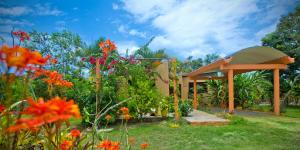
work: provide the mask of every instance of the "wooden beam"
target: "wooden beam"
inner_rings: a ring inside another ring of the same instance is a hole
[[[289,64],[294,63],[295,60],[293,60],[295,59],[288,56],[283,56],[285,57],[282,57],[278,59],[266,62],[262,63],[265,64]]]
[[[281,69],[286,69],[287,67],[287,65],[283,64],[231,64],[229,65],[225,65],[220,67],[221,70],[231,70],[229,69],[238,70],[264,70]]]
[[[228,64],[232,59],[232,57],[231,57],[227,59],[221,59],[215,62],[205,66],[201,67],[198,69],[192,72],[187,74],[187,76],[192,77],[196,76],[200,74],[211,70],[217,69],[221,66],[220,65]]]
[[[273,73],[274,79],[274,86],[273,84],[274,88],[274,111],[275,115],[280,115],[280,84],[279,73],[279,69],[274,69]]]
[[[233,71],[231,68],[228,72],[228,88],[229,104],[229,113],[234,113],[234,86],[233,75]]]
[[[197,82],[195,79],[193,85],[194,91],[194,95],[193,104],[193,108],[196,110],[198,106],[197,93]]]
[[[222,80],[227,77],[214,77],[200,76],[195,76],[197,77],[193,77],[189,79],[196,80]]]

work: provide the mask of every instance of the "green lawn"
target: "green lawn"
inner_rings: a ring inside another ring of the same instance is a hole
[[[234,149],[253,150],[270,150],[285,149],[287,150],[300,149],[300,108],[288,108],[287,112],[284,116],[276,117],[278,116],[250,117],[233,117],[231,125],[219,126],[191,126],[184,123],[178,128],[170,128],[171,121],[166,121],[158,123],[131,125],[129,128],[129,135],[136,138],[137,143],[134,149],[139,149],[139,143],[146,141],[150,143],[149,149],[158,150],[186,150],[215,149],[230,150]],[[113,139],[114,138],[118,137],[120,131],[116,130],[111,133]]]

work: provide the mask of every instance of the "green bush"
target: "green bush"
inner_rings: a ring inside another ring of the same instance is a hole
[[[179,111],[180,109],[181,116],[188,116],[188,115],[192,110],[192,105],[190,100],[183,100],[185,101],[180,100],[179,105]]]

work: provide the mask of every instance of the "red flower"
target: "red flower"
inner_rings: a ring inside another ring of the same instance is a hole
[[[69,150],[70,149],[72,145],[72,141],[66,140],[64,140],[61,144],[61,149],[64,150]]]
[[[5,106],[1,104],[0,105],[0,114],[5,110]]]
[[[111,63],[111,65],[114,65],[118,63],[118,61],[117,60],[113,60]]]
[[[22,41],[26,40],[29,40],[30,38],[30,37],[26,32],[19,30],[20,31],[16,31],[12,33],[14,35],[18,37],[20,41],[24,42]]]
[[[76,129],[74,129],[70,131],[70,135],[75,138],[79,137],[81,133],[80,130]]]
[[[95,64],[96,63],[96,59],[94,57],[90,57],[89,61],[91,64]]]
[[[147,143],[143,143],[141,144],[140,145],[141,149],[145,149],[149,147],[149,144]]]
[[[83,61],[85,61],[87,59],[84,57],[80,59]]]

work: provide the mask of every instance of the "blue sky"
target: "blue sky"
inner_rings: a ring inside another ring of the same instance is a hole
[[[274,31],[281,16],[293,11],[296,6],[300,4],[300,0],[222,0],[131,0],[114,1],[102,0],[45,0],[41,1],[35,0],[21,0],[17,1],[13,0],[2,0],[0,3],[0,35],[8,42],[10,42],[9,33],[12,27],[29,31],[33,29],[44,32],[51,32],[60,31],[66,29],[79,34],[85,42],[92,43],[100,37],[107,37],[116,42],[119,52],[124,53],[127,48],[132,52],[149,40],[152,36],[156,37],[150,46],[154,50],[165,48],[168,54],[183,59],[189,56],[196,58],[211,53],[217,53],[222,56],[224,56],[246,47],[260,45],[260,39],[268,33]]]

